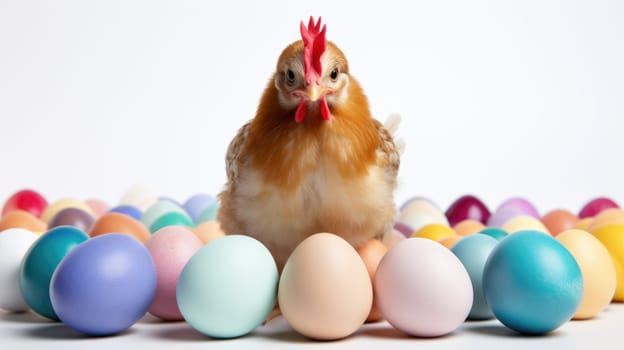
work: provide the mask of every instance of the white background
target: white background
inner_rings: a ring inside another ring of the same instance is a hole
[[[239,127],[254,115],[257,103],[282,49],[297,38],[299,20],[321,15],[328,26],[327,38],[338,44],[349,58],[352,74],[361,81],[377,119],[384,120],[392,112],[404,116],[400,135],[408,144],[403,157],[397,203],[414,195],[427,196],[444,208],[460,195],[470,192],[481,197],[492,209],[508,196],[525,195],[543,212],[559,206],[576,211],[590,198],[604,194],[624,203],[624,145],[624,2],[615,0],[561,1],[254,1],[0,1],[0,201],[22,187],[36,188],[51,201],[64,197],[101,198],[114,205],[131,185],[140,182],[159,194],[183,200],[197,192],[217,193],[225,181],[224,160],[225,149]]]

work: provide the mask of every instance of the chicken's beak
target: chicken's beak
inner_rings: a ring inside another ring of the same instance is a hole
[[[307,94],[308,94],[308,99],[312,102],[316,102],[320,95],[320,89],[317,83],[311,83],[310,85],[309,83]]]

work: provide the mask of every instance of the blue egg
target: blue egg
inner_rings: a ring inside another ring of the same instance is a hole
[[[215,240],[203,247],[188,261],[180,275],[176,289],[177,302],[184,319],[195,329],[208,336],[218,338],[230,338],[242,336],[254,330],[265,320],[272,310],[276,302],[278,275],[276,264],[269,250],[258,241],[248,236],[230,235]]]
[[[109,210],[109,212],[114,212],[123,214],[131,217],[136,220],[141,221],[142,215],[143,215],[142,211],[138,208],[130,205],[120,205]]]
[[[61,321],[74,330],[90,335],[98,336],[116,334],[130,327],[144,316],[152,302],[155,293],[157,280],[155,265],[146,247],[137,240],[127,235],[113,233],[94,237],[74,249],[60,262],[52,277],[50,295],[53,308]]]
[[[189,215],[195,223],[199,223],[198,222],[199,217],[205,208],[206,209],[209,205],[215,202],[215,199],[211,196],[207,194],[200,193],[192,196],[183,204],[183,208]]]
[[[219,201],[215,201],[203,210],[196,222],[198,224],[208,221],[216,221],[217,219],[217,214],[220,207],[220,203]]]
[[[483,283],[486,300],[496,317],[506,326],[521,333],[530,334],[543,334],[553,331],[572,318],[581,301],[583,293],[583,281],[580,269],[574,258],[565,247],[551,236],[538,231],[519,231],[501,240],[491,253],[485,265]]]
[[[486,235],[477,234],[465,237],[456,243],[451,250],[463,264],[469,274],[473,290],[473,304],[467,319],[480,320],[489,319],[494,316],[486,301],[482,286],[484,268],[487,260],[491,252],[498,243],[496,239]]]

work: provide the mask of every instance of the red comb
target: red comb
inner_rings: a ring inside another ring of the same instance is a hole
[[[315,82],[319,79],[322,73],[321,58],[326,48],[326,40],[325,36],[326,30],[326,25],[321,26],[321,17],[319,17],[316,25],[312,16],[311,15],[307,28],[306,28],[302,20],[300,24],[300,30],[304,46],[305,77],[308,84]]]

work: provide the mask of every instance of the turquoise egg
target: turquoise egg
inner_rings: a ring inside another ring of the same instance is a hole
[[[263,323],[275,306],[278,281],[278,271],[272,255],[264,245],[251,237],[240,235],[230,235],[215,240],[195,253],[185,266],[179,278],[176,289],[177,303],[184,318],[193,328],[206,335],[216,338],[233,338],[247,334]]]
[[[196,221],[197,225],[198,224],[209,221],[217,221],[217,214],[220,207],[220,203],[219,201],[215,201],[204,209]]]
[[[51,279],[56,268],[66,255],[77,246],[88,240],[88,235],[79,229],[72,226],[59,226],[52,229],[37,239],[25,256],[20,269],[19,284],[22,295],[27,304],[36,312],[43,316],[54,320],[58,320],[58,316],[52,306],[49,294]]]
[[[580,269],[574,258],[564,246],[550,235],[533,230],[516,232],[501,240],[491,253],[485,265],[483,277],[483,286],[486,300],[496,318],[509,328],[525,334],[544,334],[552,331],[571,319],[580,304],[583,294],[583,281]]]
[[[149,228],[150,232],[154,233],[161,229],[165,227],[171,226],[175,226],[194,227],[194,224],[187,214],[178,212],[170,212],[164,214],[155,220]]]
[[[160,199],[149,207],[142,215],[140,220],[146,226],[144,227],[150,228],[156,220],[165,214],[172,212],[176,212],[185,215],[187,215],[184,209],[175,203],[169,200],[164,199]]]
[[[484,229],[479,232],[481,234],[487,235],[499,241],[507,236],[509,234],[504,230],[499,228],[493,227],[489,227]]]

